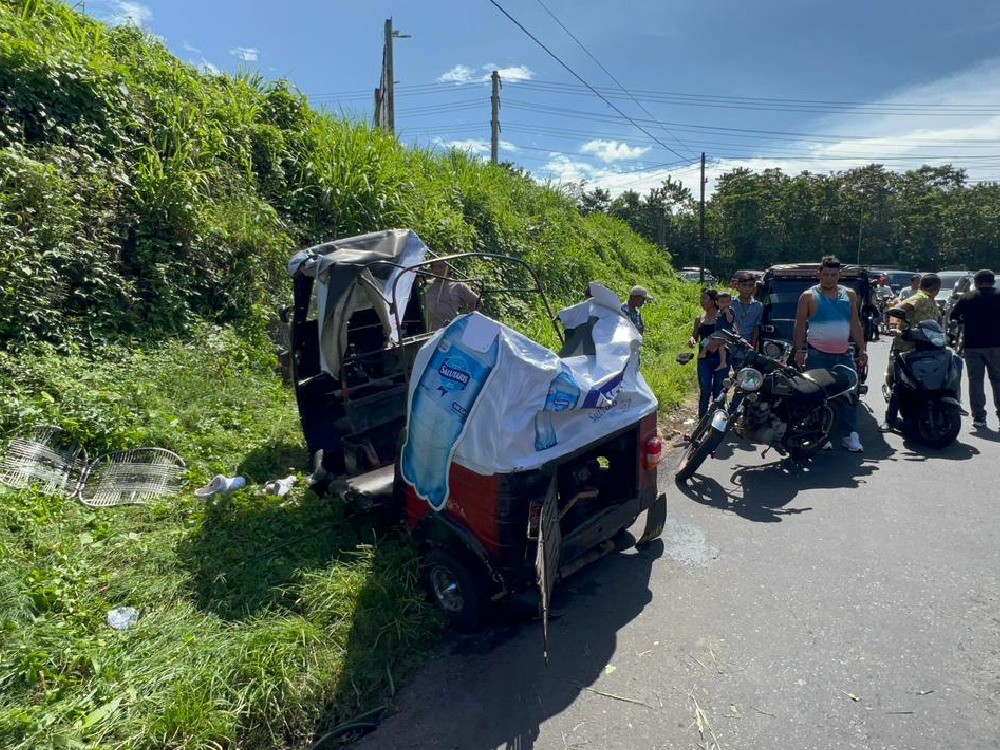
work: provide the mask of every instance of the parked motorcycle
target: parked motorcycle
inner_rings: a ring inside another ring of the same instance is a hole
[[[806,460],[819,451],[828,440],[836,424],[835,400],[852,398],[858,387],[858,377],[855,371],[846,366],[799,371],[776,359],[754,351],[746,340],[726,330],[712,334],[726,341],[729,352],[744,364],[734,377],[726,380],[722,391],[695,428],[675,473],[677,483],[686,482],[723,441],[730,428],[741,438],[771,448],[798,461]]]
[[[939,448],[949,445],[956,439],[961,427],[961,392],[962,358],[947,347],[947,336],[937,321],[925,320],[912,327],[904,310],[891,310],[888,314],[900,321],[900,337],[916,344],[916,350],[909,352],[893,351],[891,360],[893,376],[891,387],[888,376],[882,390],[887,404],[893,399],[897,401],[902,430],[930,447]],[[890,422],[888,409],[885,422]]]

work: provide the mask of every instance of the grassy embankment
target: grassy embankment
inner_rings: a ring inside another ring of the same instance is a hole
[[[689,391],[692,372],[672,364],[693,312],[693,287],[675,280],[666,258],[619,223],[602,216],[583,218],[559,191],[534,184],[516,171],[400,146],[385,135],[311,111],[290,89],[251,77],[202,76],[133,28],[109,29],[49,0],[0,0],[0,341],[0,432],[9,437],[31,424],[56,423],[76,435],[91,453],[151,444],[173,449],[188,462],[191,488],[218,472],[248,476],[249,489],[204,504],[187,493],[153,505],[96,511],[34,491],[5,492],[0,508],[0,747],[9,748],[74,747],[295,747],[342,721],[384,705],[440,633],[440,621],[416,587],[416,560],[397,532],[375,532],[368,521],[299,487],[283,500],[262,495],[262,482],[307,468],[292,397],[276,373],[274,349],[266,336],[270,313],[290,292],[281,265],[296,247],[389,226],[411,226],[435,248],[511,253],[535,265],[557,305],[576,301],[587,279],[602,278],[620,293],[639,280],[660,298],[646,310],[645,372],[667,411]],[[125,632],[104,625],[107,610],[126,605],[139,609],[140,621]],[[515,312],[519,327],[543,337],[544,323],[531,305]]]

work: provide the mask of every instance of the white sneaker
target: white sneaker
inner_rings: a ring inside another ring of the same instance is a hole
[[[857,453],[863,452],[863,446],[860,441],[859,436],[857,432],[851,432],[850,434],[842,438],[842,446],[850,452]]]
[[[828,440],[822,447],[821,449],[825,451],[828,451],[833,449],[833,445],[831,441]]]

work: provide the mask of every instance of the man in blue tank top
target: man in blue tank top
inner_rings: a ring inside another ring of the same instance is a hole
[[[855,291],[839,284],[842,263],[833,255],[822,258],[819,274],[820,283],[803,292],[799,299],[793,337],[796,364],[814,369],[844,365],[855,371],[855,363],[850,350],[850,339],[854,340],[858,348],[857,355],[859,364],[864,365],[867,360],[866,344],[858,312],[858,303]],[[838,425],[843,447],[852,452],[862,452],[863,448],[857,432],[857,403],[851,404],[838,403]]]

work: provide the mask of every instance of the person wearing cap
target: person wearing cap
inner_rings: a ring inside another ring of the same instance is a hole
[[[985,374],[989,376],[996,412],[1000,417],[1000,297],[995,288],[995,275],[990,269],[983,269],[975,273],[973,280],[976,289],[959,298],[951,310],[950,318],[964,324],[964,355],[968,376],[969,394],[974,430],[987,428],[986,415]]]
[[[621,306],[621,311],[632,323],[641,335],[644,335],[644,321],[641,312],[641,307],[647,302],[653,301],[652,297],[643,286],[637,285],[631,289],[628,301]]]

